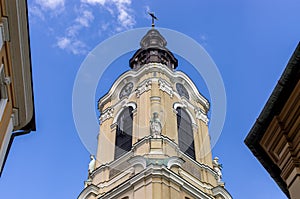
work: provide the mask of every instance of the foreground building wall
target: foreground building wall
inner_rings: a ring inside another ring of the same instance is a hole
[[[300,199],[300,45],[299,43],[296,49],[277,84],[270,97],[258,118],[245,140],[245,142],[252,152],[270,174],[282,190],[289,198],[296,199]]]
[[[10,147],[15,136],[28,133],[32,130],[35,130],[34,107],[33,99],[32,80],[29,39],[27,12],[27,2],[24,0],[1,0],[0,3],[0,79],[0,175],[1,175]]]

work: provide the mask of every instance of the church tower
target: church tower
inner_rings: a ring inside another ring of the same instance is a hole
[[[209,109],[209,101],[201,95],[192,81],[185,73],[176,70],[179,62],[167,48],[167,42],[157,29],[152,27],[141,40],[140,47],[129,61],[131,69],[120,76],[114,83],[108,93],[99,99],[98,106],[100,113],[100,129],[98,137],[98,147],[96,157],[91,156],[88,179],[85,183],[85,188],[77,198],[82,199],[203,199],[231,199],[230,195],[225,189],[222,181],[221,166],[216,158],[212,159],[208,127],[208,120],[207,113]]]

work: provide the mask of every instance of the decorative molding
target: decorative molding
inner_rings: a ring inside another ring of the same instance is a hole
[[[128,107],[132,107],[134,112],[137,108],[137,106],[135,102],[127,102],[127,99],[126,101],[122,101],[121,106],[122,107],[115,105],[112,107],[116,110],[117,114],[116,112],[113,122],[113,124],[116,123],[118,118],[120,114],[124,109]]]
[[[100,124],[101,124],[108,119],[113,118],[114,110],[115,109],[110,107],[106,109],[101,115],[99,119],[100,120]]]
[[[158,73],[162,73],[172,80],[176,79],[177,81],[173,83],[179,82],[184,84],[189,92],[191,98],[202,104],[205,108],[207,111],[209,108],[209,103],[207,99],[201,95],[196,87],[192,81],[187,75],[180,71],[173,71],[164,65],[159,63],[148,63],[150,64],[145,64],[141,69],[136,71],[134,70],[130,70],[120,76],[115,82],[112,86],[108,93],[98,100],[98,107],[100,110],[102,106],[109,101],[110,101],[111,96],[115,93],[120,84],[124,84],[124,79],[127,79],[128,81],[137,82],[141,77],[154,72]],[[172,86],[168,85],[170,89],[171,88],[172,92],[172,96],[176,94],[176,95],[180,96],[177,92],[173,91],[171,87]]]
[[[161,100],[162,99],[158,96],[151,96],[150,98],[151,102],[160,102]]]
[[[101,125],[105,120],[106,120],[110,118],[118,118],[118,116],[123,109],[127,107],[132,107],[133,109],[133,111],[137,109],[137,106],[135,102],[126,102],[128,101],[127,98],[125,98],[121,101],[120,101],[112,106],[105,109],[101,115],[99,119]],[[113,124],[116,122],[116,119],[114,119]],[[117,114],[113,114],[116,112],[117,112]]]
[[[232,199],[231,195],[229,194],[225,188],[221,186],[216,186],[218,187],[214,187],[212,190],[213,195],[216,196],[220,195],[221,196],[225,199]]]
[[[118,159],[112,161],[112,162],[104,164],[99,167],[94,171],[92,175],[94,175],[97,173],[101,172],[103,169],[108,168],[113,168],[120,164],[122,162],[131,158],[134,154],[138,147],[142,146],[143,144],[148,142],[153,139],[158,140],[160,139],[164,141],[163,142],[168,144],[172,147],[173,147],[176,152],[178,152],[178,157],[180,157],[184,159],[187,159],[194,164],[199,167],[210,173],[214,176],[217,176],[217,173],[209,166],[205,164],[200,163],[191,158],[180,150],[177,144],[172,140],[166,136],[162,135],[161,136],[160,138],[152,138],[152,136],[150,135],[143,138],[137,142],[133,144],[132,149],[128,152],[123,155]]]
[[[137,166],[135,165],[140,165],[144,168],[142,169],[145,169],[147,165],[146,166],[146,161],[145,157],[141,156],[135,156],[131,158],[128,160],[128,161],[132,167]]]
[[[148,79],[144,81],[140,84],[139,85],[136,90],[136,93],[138,99],[143,93],[148,91],[151,90],[152,86],[152,80]]]
[[[123,87],[119,94],[119,99],[122,99],[124,97],[128,97],[131,93],[133,89],[134,84],[131,82],[128,83],[124,86]]]
[[[171,169],[172,166],[177,165],[178,167],[182,167],[182,165],[185,161],[182,159],[178,157],[174,156],[172,158],[171,156],[168,160],[167,167],[169,169]]]
[[[129,102],[125,104],[126,105],[122,107],[132,107],[134,111],[135,109],[136,111],[137,106],[135,102]]]
[[[98,195],[99,188],[96,186],[92,184],[88,186],[80,193],[80,196],[79,194],[78,199],[84,199],[88,198],[92,193],[95,197],[96,196]]]
[[[203,198],[212,199],[213,197],[206,194],[202,191],[196,188],[195,185],[196,184],[208,190],[214,189],[211,184],[202,182],[187,172],[181,171],[180,172],[185,178],[181,177],[170,170],[171,166],[177,165],[180,167],[187,161],[203,169],[214,176],[217,175],[215,171],[207,165],[202,164],[190,158],[178,149],[178,155],[168,158],[161,159],[158,165],[156,159],[148,159],[149,160],[153,160],[152,163],[147,165],[147,158],[139,155],[138,156],[134,156],[135,147],[136,148],[144,144],[148,141],[153,139],[150,135],[142,139],[136,143],[134,145],[130,151],[122,156],[118,159],[108,163],[102,165],[92,172],[92,177],[94,177],[107,169],[112,169],[116,168],[125,162],[129,163],[128,167],[124,167],[124,171],[107,181],[104,181],[98,184],[97,183],[97,187],[102,190],[111,186],[115,186],[120,180],[125,178],[125,181],[117,185],[119,187],[115,191],[111,192],[102,193],[100,198],[112,198],[116,197],[125,192],[128,191],[128,188],[133,186],[145,179],[157,176],[168,179],[177,184],[191,194],[196,198]],[[175,148],[178,148],[178,145],[167,137],[162,135],[161,137],[154,140],[160,139],[164,142]],[[135,174],[135,165],[138,167]]]
[[[196,124],[196,122],[193,115],[192,114],[188,108],[188,103],[185,101],[181,101],[183,102],[175,102],[173,105],[174,112],[177,114],[176,108],[177,109],[178,108],[181,108],[185,110],[188,114],[192,122],[192,124]],[[190,105],[193,107],[195,106]]]
[[[172,98],[173,96],[173,92],[174,92],[172,88],[165,80],[161,79],[158,80],[159,89],[165,92]]]
[[[91,178],[95,178],[94,177],[107,169],[111,169],[116,168],[121,164],[126,161],[132,158],[134,153],[133,154],[133,150],[130,151],[124,154],[119,158],[112,161],[108,163],[105,163],[96,168],[91,174]]]
[[[114,190],[115,191],[108,192],[101,196],[102,199],[117,198],[115,197],[119,196],[128,190],[129,188],[134,186],[138,184],[146,179],[157,177],[170,180],[171,181],[176,184],[184,190],[185,190],[194,197],[196,198],[209,199],[213,199],[213,197],[204,192],[197,188],[189,182],[172,172],[163,165],[157,165],[151,164],[142,172],[134,176],[118,186],[118,189]]]
[[[186,108],[186,107],[183,103],[179,102],[175,102],[173,105],[173,109],[176,110],[178,108]]]
[[[196,115],[196,118],[203,121],[207,126],[209,121],[209,120],[207,116],[204,111],[199,108],[195,108],[194,110]]]

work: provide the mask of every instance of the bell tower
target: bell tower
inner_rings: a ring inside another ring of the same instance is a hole
[[[222,181],[221,166],[216,158],[212,159],[208,127],[208,120],[207,113],[209,109],[209,101],[201,95],[192,81],[185,73],[175,70],[179,63],[172,52],[167,49],[167,42],[157,29],[152,27],[141,40],[140,47],[129,61],[130,69],[119,77],[112,86],[108,93],[99,99],[98,106],[100,113],[100,129],[98,137],[98,147],[96,156],[91,158],[88,179],[85,183],[85,187],[78,198],[83,199],[196,199],[200,198],[211,199],[231,199],[230,195],[226,190]]]

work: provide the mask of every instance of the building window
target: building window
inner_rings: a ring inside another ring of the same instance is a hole
[[[0,49],[1,49],[4,43],[3,34],[3,24],[0,24]]]
[[[176,109],[177,113],[177,124],[178,134],[179,146],[180,150],[190,157],[195,160],[195,154],[194,141],[193,132],[192,123],[191,119],[188,114],[185,110],[181,108],[178,108]]]
[[[3,46],[5,41],[9,41],[10,40],[9,37],[8,22],[8,18],[6,17],[1,17],[0,30],[0,50],[1,50]]]
[[[4,66],[3,63],[0,67],[0,122],[6,105],[8,96],[7,91],[6,85],[5,83],[5,79]]]
[[[132,139],[133,119],[133,109],[132,107],[128,107],[123,110],[119,116],[117,122],[116,138],[115,145],[115,159],[119,158],[121,156],[127,152],[131,150],[132,144]]]

